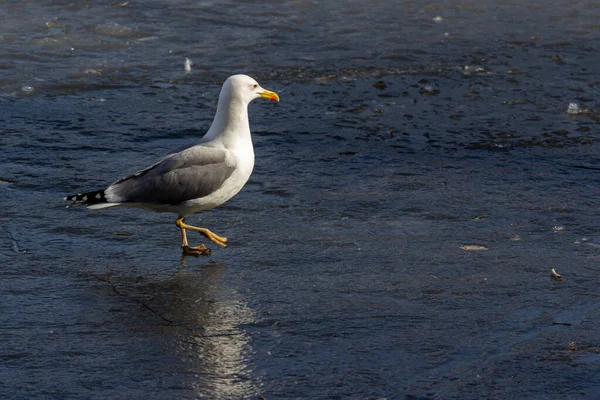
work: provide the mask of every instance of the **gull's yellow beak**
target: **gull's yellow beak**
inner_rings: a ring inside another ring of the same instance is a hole
[[[272,91],[266,90],[263,91],[258,93],[260,97],[268,99],[274,101],[279,101],[279,97],[278,94]]]

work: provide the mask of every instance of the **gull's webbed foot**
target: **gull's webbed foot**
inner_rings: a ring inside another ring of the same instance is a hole
[[[223,247],[227,247],[227,238],[225,237],[220,236],[205,228],[197,228],[197,231],[207,238],[208,239],[217,244]]]
[[[182,248],[183,255],[189,256],[193,256],[197,257],[203,255],[207,255],[207,256],[211,254],[211,249],[203,245],[195,246],[196,247],[191,247],[187,245],[183,245]]]
[[[176,222],[176,225],[181,229],[184,246],[188,243],[185,234],[185,230],[189,230],[201,233],[205,237],[215,243],[223,247],[227,247],[227,238],[218,235],[206,228],[192,226],[185,223],[184,217],[179,217]]]

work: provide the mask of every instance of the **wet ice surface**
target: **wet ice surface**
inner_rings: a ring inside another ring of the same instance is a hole
[[[409,3],[350,2],[343,7],[310,2],[218,3],[158,2],[47,6],[32,1],[3,6],[0,113],[3,160],[0,169],[0,283],[0,394],[2,398],[268,398],[597,398],[600,394],[596,371],[600,363],[598,284],[600,242],[598,204],[598,18],[600,10],[593,2],[558,5],[552,2],[485,7],[446,1],[430,7]],[[179,239],[173,215],[123,209],[92,213],[82,208],[65,208],[61,197],[82,190],[99,188],[200,137],[210,124],[220,83],[231,73],[247,72],[281,96],[279,105],[256,100],[250,110],[257,160],[250,184],[224,207],[189,218],[229,237],[231,245],[207,258],[180,260]],[[564,277],[559,283],[549,276],[553,267]],[[587,112],[568,113],[571,102]]]

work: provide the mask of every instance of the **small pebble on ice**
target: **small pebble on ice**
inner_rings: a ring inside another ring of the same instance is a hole
[[[581,111],[582,111],[577,103],[569,103],[567,110],[567,114],[568,114],[572,115],[581,113]]]

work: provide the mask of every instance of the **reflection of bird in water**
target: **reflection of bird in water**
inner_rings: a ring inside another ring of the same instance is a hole
[[[258,398],[260,387],[253,376],[253,353],[250,335],[241,327],[253,324],[256,318],[254,312],[237,292],[224,278],[226,267],[222,264],[206,264],[199,267],[179,269],[174,277],[160,283],[165,287],[157,288],[155,283],[148,283],[150,290],[164,294],[153,299],[152,305],[156,310],[176,323],[167,330],[160,329],[156,331],[158,342],[163,343],[165,354],[176,355],[180,362],[175,366],[176,370],[186,372],[180,378],[185,380],[185,386],[191,386],[197,398],[228,399]],[[165,332],[169,332],[168,340],[164,339]]]
[[[188,245],[186,230],[196,231],[218,245],[225,247],[228,239],[220,236],[205,228],[185,224],[185,216],[198,212],[214,208],[222,204],[238,193],[248,180],[254,167],[254,154],[248,119],[248,105],[253,99],[261,97],[279,102],[279,96],[274,92],[264,89],[253,79],[245,75],[234,75],[227,79],[223,85],[219,97],[216,115],[210,128],[199,144],[179,152],[170,154],[154,165],[119,180],[112,184],[106,189],[68,196],[65,200],[86,204],[89,208],[94,210],[120,206],[138,207],[159,212],[174,212],[178,214],[176,225],[181,229],[183,254],[196,256],[210,253],[210,249],[203,245],[192,247]]]

